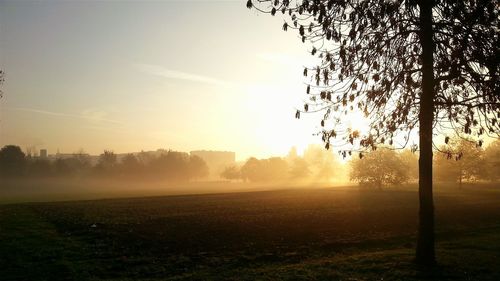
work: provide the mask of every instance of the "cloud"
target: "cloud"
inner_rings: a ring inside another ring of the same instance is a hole
[[[176,79],[189,81],[196,82],[211,84],[221,86],[230,86],[232,83],[218,79],[206,76],[174,70],[168,69],[161,66],[156,65],[142,64],[136,64],[135,66],[142,72],[170,79]]]
[[[122,124],[122,122],[106,118],[106,112],[90,109],[86,110],[81,114],[74,114],[58,112],[42,110],[38,109],[19,107],[15,108],[11,108],[11,110],[29,112],[41,114],[55,116],[67,117],[74,118],[78,118],[87,120],[92,121],[105,122],[117,124]]]

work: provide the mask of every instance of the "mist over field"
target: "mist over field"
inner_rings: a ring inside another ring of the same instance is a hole
[[[147,152],[116,154],[108,150],[97,156],[92,156],[82,151],[71,154],[39,155],[32,151],[23,152],[21,148],[16,146],[6,146],[0,150],[0,177],[2,181],[1,202],[17,202],[92,199],[120,197],[127,197],[256,191],[297,188],[340,188],[386,190],[416,189],[418,178],[418,156],[410,150],[395,150],[387,147],[362,155],[344,156],[340,153],[329,151],[318,145],[310,145],[301,154],[293,147],[286,156],[261,159],[251,157],[245,161],[236,162],[234,152],[222,151],[194,151],[186,153],[169,150],[159,150]],[[493,142],[485,148],[479,147],[469,140],[456,138],[441,147],[441,151],[436,153],[434,173],[438,191],[441,187],[461,189],[463,184],[496,186],[499,178],[500,141]],[[464,154],[459,158],[449,157],[453,151],[459,151]]]

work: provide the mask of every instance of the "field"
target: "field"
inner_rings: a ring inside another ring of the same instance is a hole
[[[0,204],[0,280],[281,280],[500,280],[500,190],[492,187],[469,186],[462,189],[437,190],[435,194],[437,234],[437,253],[440,264],[435,268],[418,268],[412,263],[418,210],[417,192],[413,190],[360,190],[356,188],[336,188],[279,190],[275,191],[135,198],[46,203]]]

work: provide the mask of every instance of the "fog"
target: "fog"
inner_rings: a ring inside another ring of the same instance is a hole
[[[156,151],[122,154],[118,155],[110,151],[104,151],[100,156],[91,156],[81,151],[72,154],[42,155],[34,155],[33,151],[23,151],[19,146],[9,145],[0,149],[0,198],[2,203],[17,202],[74,200],[125,197],[236,192],[299,188],[355,188],[379,190],[388,189],[415,189],[418,181],[418,154],[409,150],[396,150],[389,147],[381,147],[374,151],[346,156],[316,145],[310,145],[301,153],[292,147],[287,155],[262,159],[252,157],[242,162],[236,162],[233,152],[202,151],[182,152],[161,149]],[[438,188],[442,186],[459,189],[465,184],[498,183],[499,177],[500,141],[495,141],[484,149],[465,139],[453,139],[441,147],[435,154],[434,180],[438,183]]]

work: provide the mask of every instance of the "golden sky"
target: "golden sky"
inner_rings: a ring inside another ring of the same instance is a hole
[[[307,116],[300,120],[294,119],[295,108],[302,107],[305,88],[302,67],[312,63],[306,45],[302,44],[295,33],[281,31],[282,20],[247,9],[242,1],[171,1],[149,2],[54,2],[2,1],[0,5],[0,67],[5,70],[4,97],[0,103],[0,145],[11,144],[49,149],[49,153],[77,151],[81,148],[95,155],[108,148],[118,153],[162,148],[186,151],[201,149],[236,151],[238,159],[243,160],[250,156],[265,157],[285,154],[293,146],[304,147],[309,143],[320,142],[319,137],[311,135],[318,130],[319,120],[316,116]]]

